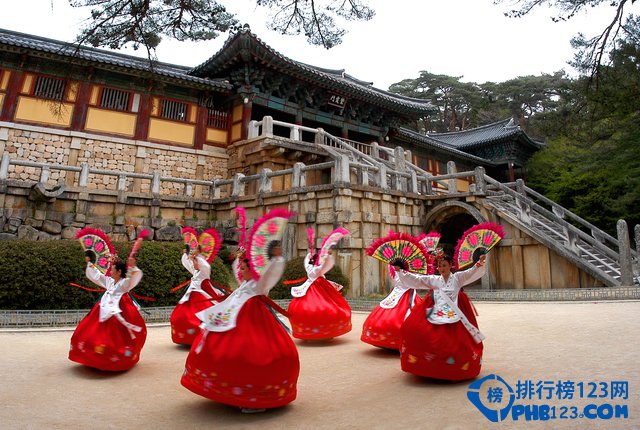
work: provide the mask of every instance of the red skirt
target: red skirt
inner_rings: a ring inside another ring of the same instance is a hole
[[[291,324],[293,337],[306,340],[329,339],[348,333],[352,328],[350,306],[345,299],[324,277],[315,280],[306,292],[305,296],[292,299],[288,307],[289,320]]]
[[[238,315],[235,328],[225,332],[202,331],[195,339],[186,361],[185,370],[181,380],[182,385],[197,394],[218,402],[244,408],[273,408],[288,404],[296,398],[300,364],[296,346],[283,326],[259,298],[253,297],[244,304]],[[206,332],[206,337],[200,354],[195,352]]]
[[[199,334],[201,321],[195,314],[224,299],[224,296],[212,288],[208,282],[203,282],[203,288],[214,300],[209,299],[202,294],[196,291],[192,292],[186,302],[177,304],[170,317],[171,331],[172,341],[177,344],[191,345],[198,334]]]
[[[128,329],[114,316],[103,322],[99,322],[100,304],[96,304],[89,313],[79,323],[71,338],[71,342],[69,354],[69,360],[94,368],[107,371],[122,371],[130,369],[139,361],[141,350],[145,342],[147,333],[145,322],[129,294],[124,294],[119,303],[122,317],[128,322],[142,328],[141,332],[132,332],[135,338],[132,337]]]
[[[433,324],[427,320],[427,309],[433,306],[433,299],[428,295],[423,302],[415,308],[403,324],[401,328],[402,343],[401,348],[401,370],[417,375],[437,379],[456,381],[471,379],[475,377],[480,373],[483,348],[483,343],[477,344],[460,321],[450,324]],[[477,327],[477,322],[468,297],[461,291],[458,298],[458,306],[473,325]]]
[[[363,325],[361,341],[378,347],[399,350],[401,343],[400,329],[411,306],[411,301],[415,299],[415,305],[418,305],[421,301],[420,297],[413,290],[409,290],[404,293],[395,307],[390,309],[383,308],[378,305],[368,316]]]

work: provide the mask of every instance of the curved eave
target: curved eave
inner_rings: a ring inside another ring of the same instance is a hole
[[[464,150],[474,149],[492,144],[514,141],[515,140],[535,150],[539,150],[545,143],[535,141],[531,139],[522,131],[517,131],[512,133],[502,135],[497,137],[484,139],[474,142],[457,146],[455,147]],[[434,140],[438,140],[442,142],[441,140],[434,138]]]
[[[436,140],[450,146],[463,150],[473,149],[491,143],[496,143],[517,140],[531,147],[536,150],[540,149],[544,143],[533,140],[519,127],[509,125],[512,119],[507,119],[502,121],[478,127],[473,129],[456,132],[440,133],[434,133],[428,134],[429,138]],[[464,139],[472,141],[467,143],[456,143]]]
[[[156,62],[150,68],[150,61],[136,57],[75,45],[53,40],[2,30],[0,34],[0,51],[7,52],[50,60],[61,61],[75,65],[96,67],[102,70],[114,71],[129,75],[149,77],[163,82],[200,89],[214,90],[222,92],[229,92],[233,88],[228,82],[220,80],[219,81],[196,77],[188,75],[189,68],[166,63]]]
[[[203,63],[191,70],[190,74],[198,76],[222,73],[234,64],[243,61],[241,58],[248,49],[255,61],[274,69],[280,72],[311,83],[317,83],[333,90],[340,91],[341,95],[348,96],[372,103],[409,116],[414,116],[433,112],[435,108],[427,101],[407,97],[375,88],[370,83],[353,78],[341,70],[324,69],[319,67],[309,65],[287,58],[266,44],[251,32],[244,31],[229,39],[220,51]]]
[[[405,128],[399,128],[398,131],[399,135],[414,144],[430,149],[435,149],[455,156],[462,159],[467,160],[472,163],[477,163],[486,166],[497,166],[500,164],[486,159],[472,155],[447,145],[445,143],[432,139],[429,137]]]

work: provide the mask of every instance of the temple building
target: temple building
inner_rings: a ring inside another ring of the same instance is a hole
[[[327,152],[317,148],[322,144],[336,147],[334,139],[368,155],[387,158],[398,145],[405,150],[406,160],[433,175],[446,173],[446,163],[453,160],[461,168],[483,167],[496,178],[513,181],[524,176],[522,169],[526,161],[540,146],[509,120],[462,132],[422,135],[406,127],[417,119],[435,113],[435,108],[425,100],[411,98],[381,90],[340,70],[332,70],[297,62],[272,49],[245,26],[230,37],[219,51],[195,68],[169,64],[0,29],[0,127],[7,131],[0,133],[0,150],[31,161],[75,164],[87,162],[96,167],[133,169],[133,173],[147,173],[151,169],[160,170],[163,175],[196,179],[230,178],[234,173],[255,174],[266,168],[273,170],[290,168],[296,162],[311,164],[325,161]],[[53,150],[39,150],[20,144],[48,130],[54,131]],[[251,143],[257,136],[270,137],[257,146]],[[310,180],[322,183],[328,176],[317,175]],[[317,130],[322,130],[322,142],[318,142]],[[119,154],[111,153],[115,144]]]

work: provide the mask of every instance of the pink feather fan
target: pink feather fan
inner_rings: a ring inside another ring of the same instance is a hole
[[[116,251],[106,234],[102,230],[88,227],[80,229],[76,234],[76,237],[79,241],[84,251],[93,253],[95,257],[95,266],[104,274],[108,274],[111,263],[111,257],[116,255]]]
[[[254,279],[259,279],[268,267],[270,258],[269,253],[274,243],[282,240],[289,220],[294,214],[283,208],[276,208],[271,210],[256,221],[252,228],[248,239],[246,251],[250,269]]]
[[[330,234],[326,236],[321,245],[319,250],[319,254],[315,264],[318,266],[322,265],[328,256],[330,248],[335,245],[344,237],[350,234],[348,230],[344,228],[340,227],[333,230]]]
[[[478,261],[480,256],[489,252],[505,235],[504,229],[501,225],[489,222],[485,222],[474,226],[465,231],[462,237],[457,244],[454,253],[454,268],[458,270],[473,264]]]

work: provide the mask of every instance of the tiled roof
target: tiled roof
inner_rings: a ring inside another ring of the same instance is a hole
[[[317,67],[293,60],[281,54],[262,41],[246,27],[231,36],[219,51],[206,61],[192,70],[191,74],[201,76],[218,73],[224,71],[228,64],[236,61],[239,56],[246,56],[247,48],[251,48],[252,52],[259,55],[269,66],[278,68],[290,74],[301,76],[335,89],[371,102],[393,109],[400,109],[417,113],[433,112],[435,108],[429,101],[404,96],[386,91],[373,87],[372,83],[360,80],[346,74],[344,70],[336,70]]]
[[[447,144],[406,128],[399,128],[398,133],[402,138],[406,139],[416,145],[424,148],[431,149],[435,148],[441,152],[447,153],[455,156],[461,159],[484,165],[495,166],[497,164],[490,160],[469,154]]]
[[[507,119],[498,122],[467,130],[445,133],[427,133],[428,137],[451,147],[464,150],[490,142],[519,139],[524,142],[536,148],[540,148],[542,143],[529,138],[519,126],[515,125],[513,119]]]
[[[87,62],[101,68],[112,70],[142,72],[184,82],[226,91],[232,88],[227,81],[219,79],[215,80],[193,76],[188,74],[191,68],[162,62],[152,62],[148,59],[74,44],[12,31],[0,29],[0,50],[31,54],[36,53],[45,58],[60,57],[72,58],[78,62]]]

